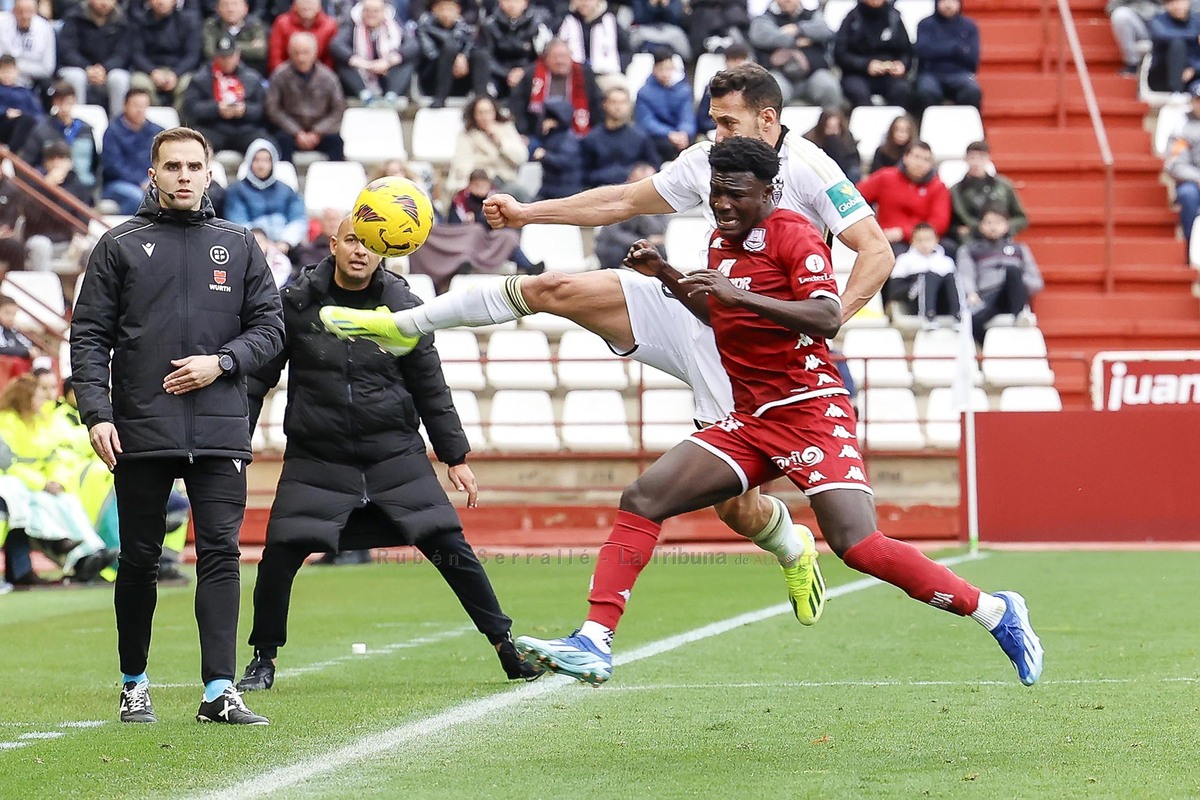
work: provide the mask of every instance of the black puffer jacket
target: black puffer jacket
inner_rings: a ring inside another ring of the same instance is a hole
[[[868,65],[871,60],[898,61],[904,64],[906,70],[911,70],[913,61],[913,47],[899,12],[889,3],[877,9],[859,4],[851,9],[840,25],[834,41],[834,61],[845,75],[867,76]]]
[[[531,7],[514,20],[500,11],[485,19],[480,26],[480,38],[491,57],[492,76],[498,85],[505,81],[510,71],[518,67],[528,70],[538,58],[538,45],[550,36],[546,23],[547,16],[544,9]]]
[[[284,337],[280,300],[263,255],[247,229],[216,218],[206,195],[200,210],[191,212],[162,211],[155,192],[149,193],[135,217],[105,233],[91,253],[71,326],[71,365],[81,418],[89,428],[102,421],[115,422],[125,458],[144,456],[220,456],[247,459],[251,457],[245,375],[262,368],[280,351]],[[163,391],[163,378],[176,369],[170,362],[187,356],[214,354],[227,347],[239,366],[235,377],[221,377],[205,388],[176,396]],[[109,392],[110,352],[112,388]]]

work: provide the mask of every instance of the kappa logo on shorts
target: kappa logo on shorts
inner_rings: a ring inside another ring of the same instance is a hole
[[[793,451],[787,456],[772,456],[771,459],[778,468],[786,472],[797,468],[814,466],[822,461],[825,455],[821,449],[815,446],[808,446],[803,452]]]
[[[814,341],[811,337],[806,334],[800,334],[794,349],[801,349],[812,346]]]
[[[860,459],[861,455],[856,448],[848,444],[843,446],[839,456],[841,458],[849,458]]]
[[[835,438],[846,439],[852,439],[855,437],[842,426],[840,425],[835,425],[831,435]],[[845,414],[841,415],[845,417]]]
[[[855,465],[850,467],[847,472],[845,478],[847,480],[856,480],[865,482],[866,478],[861,468]]]
[[[764,228],[758,227],[751,230],[743,242],[743,249],[749,252],[760,252],[764,250],[766,246],[766,239],[765,241],[766,232]]]
[[[745,426],[742,422],[732,416],[729,416],[715,423],[715,427],[716,427],[723,431],[730,432]]]
[[[832,376],[822,373],[818,375],[818,387],[829,384],[837,384],[837,382]]]
[[[827,408],[824,416],[831,418],[847,418],[848,414],[841,408],[837,405],[831,403]],[[838,435],[835,429],[834,436]],[[842,426],[838,426],[839,429]]]
[[[805,358],[804,367],[807,370],[814,370],[825,364],[823,360],[812,354],[808,354]]]
[[[820,472],[815,470],[809,474],[808,479],[809,483],[814,484],[824,480],[826,476],[825,476]]]

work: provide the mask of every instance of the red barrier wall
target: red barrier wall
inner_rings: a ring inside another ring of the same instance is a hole
[[[981,542],[1162,541],[1200,541],[1200,409],[1182,407],[1137,407],[1114,412],[1068,411],[1049,413],[980,413],[976,417]]]

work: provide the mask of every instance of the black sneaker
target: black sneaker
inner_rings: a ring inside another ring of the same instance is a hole
[[[152,706],[148,681],[136,682],[130,681],[124,683],[120,696],[120,720],[124,723],[156,723],[157,719]]]
[[[239,692],[264,691],[272,688],[275,675],[275,666],[270,659],[256,655],[247,667],[241,680],[237,682],[236,687]]]
[[[244,725],[269,725],[268,719],[249,710],[242,699],[241,693],[232,686],[228,686],[214,701],[202,701],[197,712],[196,719],[200,722],[208,722]]]
[[[544,670],[527,661],[516,649],[510,634],[506,639],[496,646],[498,656],[509,680],[523,680],[527,682],[535,680],[543,674]]]

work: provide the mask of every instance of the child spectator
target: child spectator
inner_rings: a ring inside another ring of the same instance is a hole
[[[936,328],[935,318],[940,314],[960,316],[958,291],[954,276],[955,264],[939,244],[936,231],[928,223],[920,223],[914,226],[909,249],[897,257],[888,284],[892,295],[887,299],[904,305],[908,314],[914,311],[924,319],[924,329]]]
[[[446,184],[447,192],[454,193],[465,187],[471,174],[480,170],[493,177],[502,192],[519,195],[525,194],[515,182],[518,168],[530,158],[528,148],[513,124],[507,110],[500,107],[492,97],[483,94],[472,99],[464,109],[464,129],[460,134]],[[530,200],[526,195],[518,199]]]
[[[652,75],[638,93],[635,115],[638,128],[648,134],[657,149],[661,161],[665,162],[673,160],[690,145],[695,132],[695,114],[693,109],[691,88],[686,77],[677,79],[673,53],[664,47],[655,51]]]
[[[888,0],[860,0],[841,22],[834,44],[834,60],[842,71],[842,89],[851,107],[872,105],[872,95],[881,95],[887,105],[908,107],[912,88],[909,74],[913,59],[912,45],[900,14]]]
[[[843,106],[844,98],[837,77],[832,73],[828,56],[829,46],[834,37],[819,7],[814,3],[806,5],[800,0],[774,0],[763,13],[752,20],[749,29],[749,43],[756,48],[759,63],[769,68],[780,86],[785,104],[796,101],[827,108]]]
[[[66,282],[73,283],[79,264],[78,256],[67,256],[64,261],[56,262],[66,256],[72,245],[78,239],[75,248],[81,256],[86,247],[82,234],[89,222],[86,213],[73,208],[49,191],[38,191],[27,205],[25,231],[27,259],[26,269],[33,271],[58,271],[69,277]],[[84,185],[72,168],[71,149],[65,142],[52,142],[43,152],[43,165],[39,170],[47,186],[59,188],[88,208],[93,204],[92,189]],[[66,219],[57,210],[70,216]]]
[[[530,7],[529,0],[499,0],[496,12],[488,16],[480,26],[480,44],[488,54],[491,83],[495,86],[497,99],[505,99],[525,77],[536,62],[539,53],[552,36],[547,24],[548,14],[542,7]]]
[[[911,142],[916,138],[917,125],[915,119],[910,114],[901,114],[896,117],[889,127],[883,141],[875,152],[868,172],[873,173],[883,168],[897,166]]]
[[[571,126],[575,110],[564,100],[553,98],[546,101],[540,128],[540,143],[534,147],[530,160],[539,161],[543,164],[543,182],[537,199],[554,199],[566,197],[579,193],[583,188],[583,172],[580,139]]]
[[[99,159],[92,127],[87,123],[75,117],[74,111],[77,101],[74,88],[67,81],[59,81],[54,85],[50,115],[42,120],[29,135],[21,155],[26,162],[35,167],[41,166],[43,152],[50,143],[64,142],[71,148],[73,169],[87,187],[95,186]]]
[[[962,0],[937,0],[934,14],[919,23],[914,51],[918,60],[918,70],[915,87],[915,111],[920,114],[928,107],[947,101],[956,105],[969,105],[979,109],[981,102],[981,91],[976,78],[980,59],[980,35],[976,23],[962,14]]]
[[[844,112],[839,108],[826,108],[821,113],[815,126],[803,136],[826,152],[845,173],[847,178],[856,183],[862,178],[862,164],[856,141],[848,131],[848,120]]]
[[[661,161],[657,149],[648,134],[631,123],[632,105],[628,91],[620,87],[613,87],[606,92],[604,103],[604,125],[595,127],[583,139],[581,144],[584,162],[584,182],[588,188],[625,182],[630,170],[640,163],[648,163],[656,170]]]
[[[992,174],[989,146],[983,140],[967,145],[965,156],[968,168],[964,177],[950,189],[953,212],[953,233],[956,240],[961,243],[978,234],[978,228],[983,210],[989,206],[1003,210],[1009,219],[1010,232],[1013,236],[1021,233],[1028,225],[1028,218],[1011,181],[1002,175]]]
[[[31,90],[20,85],[16,59],[11,55],[2,55],[0,59],[0,143],[16,151],[22,148],[29,136],[40,121],[42,114],[40,104]]]
[[[460,0],[433,0],[429,11],[422,15],[417,24],[417,34],[420,52],[418,79],[421,91],[433,98],[432,107],[443,108],[449,95],[464,96],[470,92],[476,95],[488,94],[487,87],[489,73],[485,50],[477,47],[474,28],[462,17]]]
[[[1196,86],[1191,92],[1191,107],[1181,127],[1171,141],[1167,153],[1165,164],[1166,171],[1175,182],[1176,200],[1179,206],[1179,217],[1186,249],[1190,240],[1194,222],[1200,210],[1200,86]]]
[[[590,67],[603,88],[608,88],[616,82],[623,86],[623,74],[633,57],[628,33],[609,9],[603,0],[573,0],[570,13],[564,19],[557,36],[568,45],[573,61],[585,64]]]
[[[244,163],[246,176],[228,188],[226,198],[226,218],[231,222],[251,228],[261,228],[275,245],[286,254],[303,241],[307,226],[304,202],[293,189],[278,179],[275,173],[275,165],[278,161],[278,152],[268,139],[258,139],[247,149]]]
[[[957,260],[957,271],[967,303],[972,312],[973,336],[982,345],[987,323],[1000,313],[1018,315],[1028,320],[1033,318],[1029,308],[1030,297],[1044,289],[1044,281],[1029,246],[1015,242],[1009,234],[1009,219],[1000,209],[986,209],[980,224],[980,236],[959,249]]]

